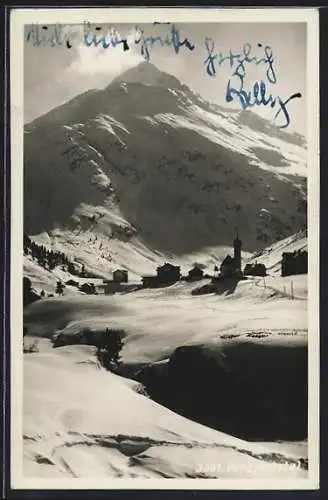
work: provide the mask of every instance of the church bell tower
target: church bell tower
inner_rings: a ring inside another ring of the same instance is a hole
[[[241,271],[241,253],[242,241],[239,239],[238,232],[236,229],[236,236],[233,242],[234,248],[234,257],[235,265],[237,270]]]

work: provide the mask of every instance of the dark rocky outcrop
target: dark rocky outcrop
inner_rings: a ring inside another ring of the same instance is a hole
[[[28,277],[24,277],[23,280],[23,306],[24,308],[36,301],[41,299],[40,298],[40,294],[39,296],[32,288],[31,281]]]
[[[176,349],[167,364],[151,365],[142,369],[137,376],[138,380],[144,384],[150,396],[158,402],[191,419],[218,430],[247,439],[256,440],[270,440],[283,439],[290,440],[305,439],[307,435],[307,349],[305,345],[292,346],[286,343],[279,345],[234,340],[218,346],[187,346]]]

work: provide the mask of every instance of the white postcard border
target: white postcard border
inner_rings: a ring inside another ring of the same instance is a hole
[[[10,29],[11,157],[11,327],[7,334],[11,341],[11,487],[27,489],[123,489],[132,490],[136,489],[245,490],[257,489],[274,490],[311,490],[319,487],[319,288],[319,198],[320,188],[319,155],[319,18],[317,9],[307,8],[262,9],[168,8],[125,8],[63,9],[15,9],[11,10]],[[171,21],[179,23],[250,22],[268,23],[307,22],[307,131],[308,153],[308,233],[309,262],[308,289],[309,377],[309,475],[307,479],[269,479],[265,480],[249,479],[161,479],[157,480],[127,479],[51,479],[23,477],[23,409],[23,381],[22,318],[23,222],[23,156],[24,98],[23,94],[24,24],[45,23],[81,24],[87,20],[91,23],[146,23]]]

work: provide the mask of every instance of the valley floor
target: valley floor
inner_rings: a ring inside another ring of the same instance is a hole
[[[24,353],[24,473],[26,477],[52,477],[176,478],[307,478],[307,446],[305,440],[290,442],[286,439],[262,443],[250,442],[195,422],[176,413],[150,399],[139,382],[107,372],[97,364],[94,346],[74,345],[76,334],[87,327],[94,332],[108,327],[124,329],[126,336],[122,353],[123,365],[154,366],[167,363],[176,348],[187,345],[202,346],[209,352],[217,351],[225,363],[224,370],[255,375],[252,366],[265,356],[268,361],[258,365],[262,371],[269,365],[271,372],[262,374],[277,382],[272,394],[272,401],[288,382],[307,348],[306,276],[293,276],[293,300],[287,291],[288,281],[281,278],[253,279],[239,282],[231,294],[192,296],[191,291],[195,284],[180,283],[165,289],[147,290],[112,296],[92,296],[72,295],[61,298],[46,298],[27,307],[24,320],[29,332],[25,342],[38,341],[38,353]],[[62,336],[64,347],[52,348],[49,340],[55,332]],[[208,380],[214,398],[220,398],[216,381]],[[276,408],[277,418],[281,418],[280,409]]]
[[[89,329],[94,332],[106,329],[107,327],[124,329],[126,336],[122,357],[125,363],[149,363],[165,359],[170,356],[175,348],[185,344],[196,344],[222,341],[223,336],[233,336],[260,331],[266,334],[265,343],[282,344],[280,343],[307,344],[307,275],[293,276],[294,301],[284,289],[290,285],[290,278],[266,278],[265,285],[262,277],[239,282],[233,291],[226,291],[221,295],[213,294],[194,297],[190,294],[192,290],[208,281],[193,283],[178,283],[166,288],[140,290],[136,292],[111,296],[96,296],[74,295],[44,299],[30,306],[25,313],[24,323],[32,335],[51,338],[54,333],[59,333],[65,344],[74,344],[76,335],[85,329]],[[282,335],[284,331],[288,333],[296,333],[293,338]]]

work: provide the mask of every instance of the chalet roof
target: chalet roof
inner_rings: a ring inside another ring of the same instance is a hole
[[[164,263],[164,265],[158,267],[157,269],[180,269],[180,266],[176,266],[169,263]]]
[[[193,271],[198,270],[203,272],[203,268],[199,265],[194,265],[190,270],[189,272]]]

